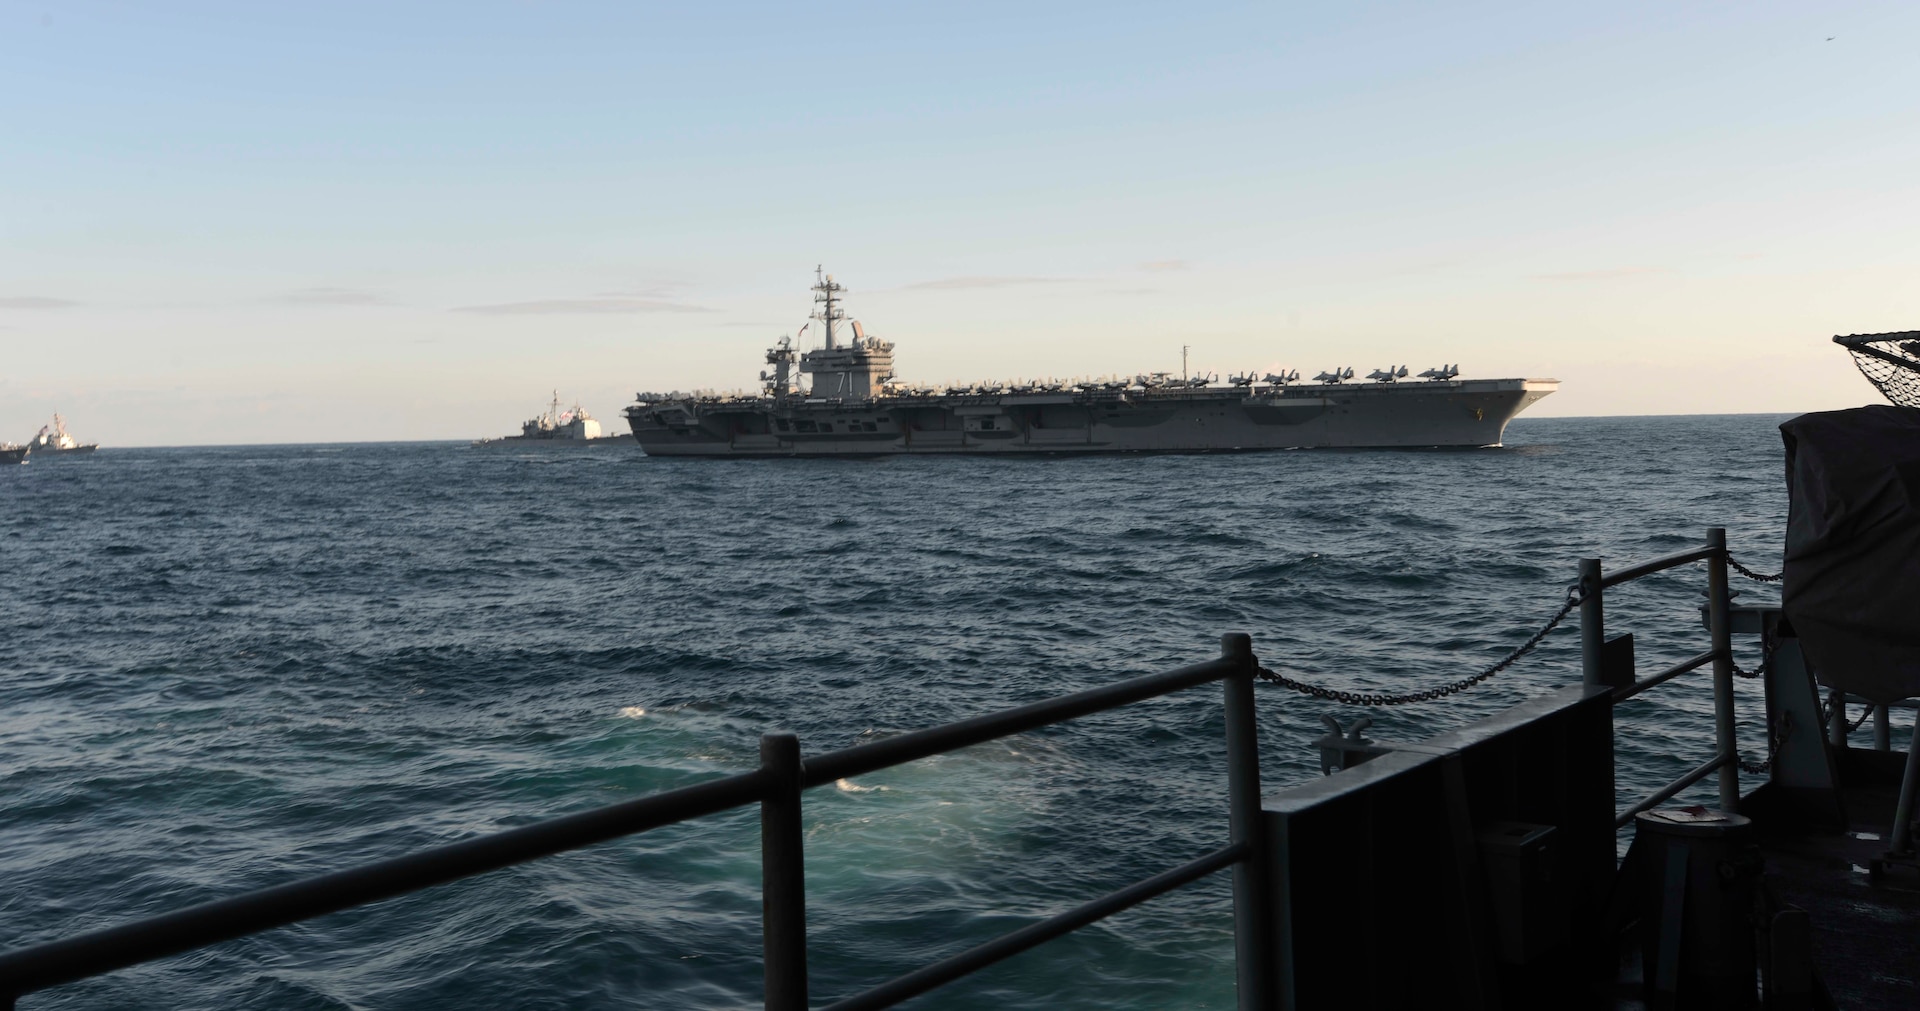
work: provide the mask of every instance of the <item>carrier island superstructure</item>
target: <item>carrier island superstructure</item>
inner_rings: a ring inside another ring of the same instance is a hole
[[[648,454],[662,456],[864,456],[908,453],[970,455],[1037,453],[1198,452],[1327,447],[1483,447],[1500,445],[1506,424],[1524,408],[1559,388],[1553,379],[1460,379],[1457,366],[1434,367],[1409,382],[1405,366],[1380,369],[1358,383],[1351,368],[1335,368],[1303,384],[1297,371],[1231,376],[1223,385],[1211,376],[1193,378],[1160,373],[1100,381],[916,387],[895,383],[892,343],[869,334],[844,312],[843,286],[818,271],[812,321],[819,324],[823,345],[801,353],[787,336],[768,350],[759,395],[641,394],[625,411],[635,437]]]

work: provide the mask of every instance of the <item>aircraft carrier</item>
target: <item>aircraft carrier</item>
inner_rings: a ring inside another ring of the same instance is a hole
[[[1213,376],[1191,377],[1160,373],[1102,380],[926,387],[895,382],[892,343],[868,334],[859,320],[848,320],[842,301],[845,287],[817,271],[813,321],[819,323],[824,345],[801,353],[795,346],[808,329],[769,348],[758,395],[641,394],[624,411],[636,439],[650,456],[866,456],[910,453],[965,455],[1039,453],[1214,452],[1329,447],[1373,448],[1484,447],[1500,445],[1507,422],[1560,385],[1553,379],[1461,379],[1456,366],[1430,368],[1410,383],[1406,366],[1380,368],[1358,383],[1351,368],[1334,368],[1303,384],[1297,371],[1230,376],[1223,385]]]

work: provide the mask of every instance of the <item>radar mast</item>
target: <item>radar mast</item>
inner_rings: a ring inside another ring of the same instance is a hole
[[[836,323],[845,318],[845,311],[838,306],[837,294],[845,291],[844,286],[837,284],[831,275],[824,275],[822,265],[816,265],[817,284],[812,289],[817,293],[815,302],[823,306],[809,317],[822,321],[824,326],[825,344],[826,349],[836,348]]]

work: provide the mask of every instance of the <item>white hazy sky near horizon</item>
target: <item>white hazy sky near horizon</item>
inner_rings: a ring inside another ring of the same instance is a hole
[[[869,331],[894,340],[903,380],[946,381],[1177,370],[1186,343],[1197,371],[1461,363],[1466,376],[1557,376],[1565,385],[1530,415],[1790,412],[1878,401],[1829,335],[1920,328],[1920,68],[1911,57],[1920,11],[1914,4],[1144,4],[792,5],[0,3],[0,440],[26,437],[57,408],[78,435],[113,445],[459,438],[509,433],[557,388],[612,424],[636,389],[750,388],[770,340],[804,323],[815,262],[839,276]]]

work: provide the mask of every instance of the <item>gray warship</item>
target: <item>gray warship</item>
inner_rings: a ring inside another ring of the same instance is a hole
[[[42,456],[77,455],[90,454],[98,449],[98,444],[81,443],[66,430],[63,417],[56,412],[50,425],[43,425],[28,444],[33,454]]]
[[[972,455],[1039,453],[1210,452],[1316,448],[1474,448],[1500,445],[1507,423],[1529,405],[1558,389],[1554,379],[1460,379],[1458,366],[1436,366],[1409,383],[1406,366],[1380,368],[1358,383],[1351,367],[1331,369],[1302,384],[1297,370],[1218,377],[1156,373],[1100,380],[930,387],[896,383],[892,343],[867,333],[861,321],[846,318],[842,285],[816,269],[814,322],[819,323],[824,345],[801,353],[794,337],[782,337],[767,353],[759,394],[711,395],[640,393],[624,412],[635,438],[649,455],[704,457],[771,456],[866,456],[909,453]]]
[[[601,435],[601,425],[577,401],[570,410],[562,411],[557,389],[546,410],[523,423],[522,435],[474,440],[470,445],[474,448],[570,448],[606,445],[630,445],[622,435]]]

